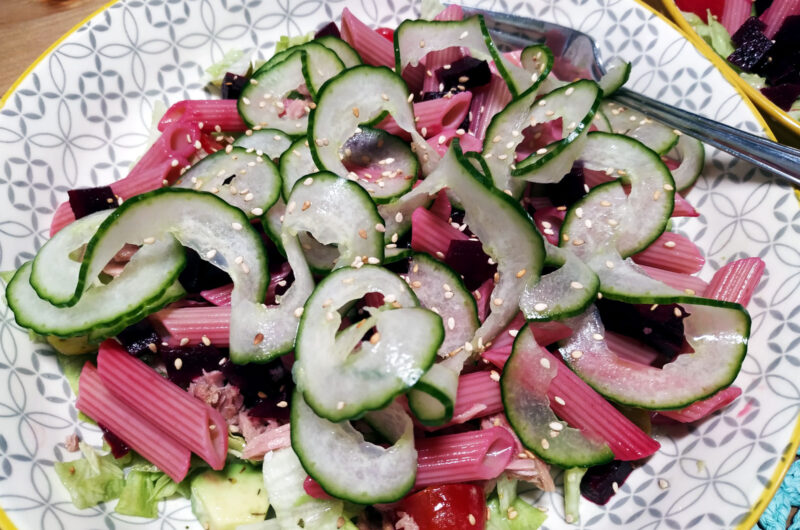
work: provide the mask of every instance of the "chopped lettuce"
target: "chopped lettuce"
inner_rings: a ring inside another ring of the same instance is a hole
[[[230,49],[225,54],[221,60],[211,65],[205,70],[209,78],[209,83],[216,86],[220,86],[227,72],[232,72],[236,74],[245,75],[250,66],[250,62],[249,57],[246,57],[243,51],[239,49]]]
[[[86,362],[96,362],[96,354],[78,355],[65,355],[57,352],[57,358],[58,364],[62,371],[70,387],[75,395],[78,396],[78,382],[81,371]]]
[[[738,75],[743,79],[750,85],[759,90],[765,86],[766,86],[766,79],[758,74],[742,72]]]
[[[61,481],[69,492],[73,504],[81,510],[119,497],[125,484],[124,472],[111,453],[102,455],[86,443],[80,442],[80,448],[84,456],[79,459],[68,462],[55,462],[55,470]]]
[[[545,512],[532,506],[519,497],[515,498],[509,507],[505,510],[500,509],[500,502],[496,495],[492,495],[487,501],[488,517],[486,523],[486,530],[535,530],[541,526],[545,520],[547,516]]]
[[[150,473],[139,471],[130,471],[125,481],[125,485],[121,493],[115,510],[121,514],[151,518],[155,518],[158,514],[157,503],[152,501],[154,489],[154,484],[150,477]]]
[[[293,36],[281,36],[276,44],[275,49],[275,53],[278,53],[293,46],[303,44],[310,41],[314,39],[315,32],[310,32],[303,35]]]
[[[422,0],[421,4],[420,13],[420,18],[426,20],[433,20],[439,13],[445,9],[444,5],[438,0]]]
[[[724,58],[726,58],[734,52],[735,48],[730,35],[724,26],[709,12],[708,15],[708,25],[702,19],[702,18],[693,13],[688,13],[684,12],[683,15],[693,29],[704,41],[708,43],[717,54]]]

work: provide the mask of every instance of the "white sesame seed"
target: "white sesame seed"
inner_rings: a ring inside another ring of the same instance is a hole
[[[592,338],[596,341],[601,341],[604,339],[603,335],[598,333],[594,333],[593,335],[592,333]]]
[[[460,34],[459,39],[461,40],[465,39],[468,35],[468,31],[465,31]]]
[[[548,307],[549,306],[545,303],[538,303],[534,305],[534,309],[538,312],[540,312],[545,311]]]
[[[546,369],[549,369],[551,366],[549,359],[545,358],[547,357],[542,357],[540,360],[540,365]]]
[[[209,259],[213,259],[216,256],[217,252],[215,249],[210,249],[212,250],[207,251],[205,255],[206,259],[211,260]]]
[[[675,317],[679,318],[683,316],[683,315],[679,307],[675,307],[673,312],[675,316]]]
[[[676,242],[674,241],[668,241],[664,243],[664,247],[671,248],[677,247],[676,246]]]
[[[574,359],[579,359],[583,356],[583,352],[580,350],[573,350],[570,355]]]
[[[242,223],[234,222],[231,225],[231,226],[234,230],[239,231],[243,229]]]
[[[610,269],[612,269],[614,268],[614,264],[612,261],[608,260],[605,262],[605,266]]]
[[[204,335],[201,338],[202,343],[207,346],[209,346],[211,345],[211,341],[208,336]]]
[[[660,489],[664,490],[669,488],[670,485],[668,481],[664,479],[659,479],[658,481],[658,485]]]
[[[300,318],[302,315],[304,311],[304,309],[303,307],[299,307],[295,309],[293,314],[294,314],[295,317]]]
[[[182,368],[183,362],[181,358],[176,358],[173,363],[176,370],[180,370]]]
[[[345,402],[343,401],[339,401],[337,404],[337,410],[342,410],[345,406]]]
[[[455,320],[452,316],[448,318],[447,325],[449,330],[453,330],[455,327]]]
[[[501,306],[503,303],[503,299],[501,298],[496,298],[493,300],[493,304],[497,306]]]
[[[563,406],[566,404],[564,400],[564,399],[559,396],[555,396],[554,399],[555,402],[562,406]]]
[[[562,423],[555,421],[550,423],[549,424],[549,428],[555,431],[559,431],[563,430],[564,426]]]
[[[548,441],[549,440],[543,439],[542,438],[541,443],[542,448],[546,450],[549,449],[550,445]]]
[[[571,95],[574,91],[574,87],[570,87],[566,89],[565,94],[567,96]]]

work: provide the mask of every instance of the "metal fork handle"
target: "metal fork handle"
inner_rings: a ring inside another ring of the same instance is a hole
[[[800,186],[800,150],[768,140],[684,110],[663,103],[622,87],[610,97],[617,102],[629,107],[703,142],[776,174],[790,181],[796,186]]]

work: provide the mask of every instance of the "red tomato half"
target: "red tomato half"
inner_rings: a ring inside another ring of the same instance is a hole
[[[725,0],[675,0],[675,3],[679,9],[685,12],[691,12],[696,14],[708,23],[707,16],[707,10],[710,10],[713,15],[720,19],[721,19],[723,11]]]
[[[399,510],[404,511],[412,517],[421,530],[485,530],[486,504],[483,491],[480,487],[469,484],[450,484],[438,486],[430,486],[402,500]]]
[[[394,30],[390,28],[382,27],[376,29],[377,34],[378,33],[385,38],[390,41],[393,42],[393,40]]]

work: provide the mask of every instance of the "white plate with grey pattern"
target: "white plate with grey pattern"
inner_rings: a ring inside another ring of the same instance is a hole
[[[404,0],[120,0],[73,33],[46,55],[8,96],[0,115],[0,270],[14,269],[29,259],[44,242],[53,211],[70,187],[107,183],[123,176],[146,142],[154,102],[206,97],[202,89],[203,67],[215,62],[231,47],[267,56],[280,35],[304,33],[339,15],[345,5],[373,26],[391,26],[416,13],[416,1]],[[761,512],[789,444],[800,408],[799,364],[800,327],[792,321],[800,310],[797,290],[800,279],[800,213],[790,190],[747,164],[710,149],[704,174],[688,196],[702,216],[676,222],[676,229],[694,239],[706,255],[705,279],[728,260],[755,255],[767,261],[766,275],[750,306],[753,322],[750,350],[736,383],[745,393],[725,411],[697,424],[655,433],[663,449],[634,474],[604,508],[582,502],[580,524],[570,526],[562,521],[563,507],[557,494],[535,499],[550,510],[546,528],[722,528],[754,525],[753,508]],[[197,528],[187,501],[177,500],[162,504],[158,521],[119,516],[108,505],[82,511],[74,508],[52,469],[53,461],[75,458],[64,451],[64,438],[75,431],[90,441],[99,442],[97,430],[77,420],[72,393],[60,374],[51,350],[31,343],[4,305],[0,307],[0,504],[20,530],[94,528]],[[480,7],[549,20],[591,33],[607,58],[617,54],[633,63],[632,89],[755,133],[764,131],[752,108],[673,27],[633,0],[486,0]]]

